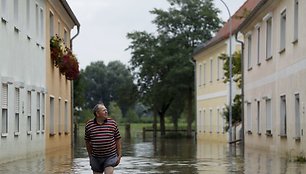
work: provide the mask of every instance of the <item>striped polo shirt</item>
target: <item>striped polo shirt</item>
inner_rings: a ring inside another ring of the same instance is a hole
[[[104,122],[103,124],[98,124],[95,119],[88,121],[85,127],[85,141],[89,141],[91,143],[92,147],[92,155],[96,157],[108,157],[117,154],[116,144],[115,140],[120,139],[121,137],[118,128],[117,124],[113,119],[109,118],[107,118]]]

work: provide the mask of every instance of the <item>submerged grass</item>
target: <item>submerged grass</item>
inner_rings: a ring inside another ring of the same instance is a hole
[[[299,155],[299,157],[298,155],[294,161],[297,162],[302,163],[306,163],[306,157],[301,155]]]

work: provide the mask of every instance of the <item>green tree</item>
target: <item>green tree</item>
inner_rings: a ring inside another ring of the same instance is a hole
[[[127,123],[135,123],[139,122],[139,118],[135,111],[133,109],[129,109],[127,113],[126,120],[125,118],[126,122]]]
[[[106,66],[103,61],[96,61],[98,62],[93,62],[88,66],[86,67],[83,76],[84,74],[85,92],[85,100],[86,100],[85,104],[86,108],[93,108],[97,103],[102,102],[107,106],[108,106],[110,102],[109,87],[108,89],[107,78],[107,70]]]
[[[236,81],[237,87],[241,89],[241,80],[242,82],[241,73],[241,51],[235,51],[232,55],[232,78],[235,83]],[[224,53],[219,56],[219,59],[224,60],[224,66],[223,66],[225,78],[223,82],[225,83],[229,82],[229,78],[230,74],[229,69],[229,56],[226,54]]]
[[[237,85],[240,90],[241,88],[242,83],[241,85],[242,80],[241,75],[241,51],[237,51],[233,53],[232,58],[232,79]],[[241,105],[242,103],[241,96],[242,95],[238,94],[234,97],[232,108],[232,125],[236,125],[237,123],[241,122]],[[229,56],[226,54],[222,54],[218,57],[223,60],[224,60],[224,64],[223,66],[225,78],[223,82],[226,83],[228,83],[230,79],[229,64]],[[224,111],[223,110],[223,115],[227,122],[228,125],[229,123],[229,107],[227,104],[226,107]],[[225,128],[228,129],[228,126]]]
[[[181,100],[184,100],[185,98],[183,95],[182,97],[183,93],[182,95],[177,95],[174,100],[171,104],[169,110],[168,109],[167,114],[171,116],[173,125],[174,125],[174,129],[177,130],[178,128],[178,121],[183,112],[185,108],[185,102]]]
[[[217,31],[222,21],[218,17],[219,10],[215,8],[212,0],[168,0],[171,6],[167,11],[159,9],[155,9],[150,12],[157,17],[152,21],[157,27],[157,36],[144,32],[134,32],[128,34],[128,38],[132,40],[131,44],[128,48],[132,50],[132,57],[131,62],[133,70],[137,70],[138,82],[142,96],[160,118],[161,134],[164,135],[164,117],[166,112],[170,106],[176,95],[184,93],[188,95],[181,95],[186,98],[182,102],[187,101],[188,115],[188,135],[191,135],[191,124],[194,119],[193,115],[194,83],[194,66],[190,63],[193,51],[200,43],[204,43],[211,39],[213,32]],[[180,106],[184,106],[183,102]]]
[[[242,105],[241,99],[241,95],[237,95],[234,97],[234,101],[232,107],[232,125],[234,125],[234,126],[241,122],[241,103]],[[229,127],[229,107],[227,104],[226,107],[223,112],[223,116],[226,120],[227,122],[227,126],[225,128],[227,131]]]
[[[109,116],[113,119],[117,121],[118,123],[122,121],[122,113],[120,108],[116,102],[112,101],[111,103],[110,101],[109,110]]]
[[[84,107],[85,103],[85,87],[83,74],[83,70],[81,70],[80,74],[77,79],[73,81],[73,89],[74,107],[75,114],[78,115],[80,110],[81,111]]]
[[[78,124],[79,123],[85,123],[94,117],[94,116],[91,109],[84,109],[80,111],[77,117]]]
[[[133,81],[133,77],[131,73],[125,65],[118,61],[112,61],[106,66],[103,61],[96,61],[98,62],[93,62],[88,66],[81,72],[82,82],[84,86],[84,91],[85,97],[84,107],[88,108],[92,108],[96,103],[103,102],[108,108],[112,100],[116,102],[120,108],[124,117],[129,108],[133,107],[137,99],[137,87]]]
[[[128,109],[132,108],[135,104],[137,100],[138,96],[137,86],[134,84],[133,80],[134,80],[132,75],[128,68],[122,63],[119,61],[111,61],[107,66],[107,85],[109,89],[110,94],[109,94],[111,98],[109,99],[112,101],[116,101],[122,112],[124,118],[126,114]]]

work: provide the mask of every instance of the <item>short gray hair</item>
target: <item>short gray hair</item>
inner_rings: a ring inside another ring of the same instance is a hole
[[[93,113],[96,117],[96,112],[98,112],[101,107],[105,105],[101,103],[98,104],[96,104],[92,110]]]

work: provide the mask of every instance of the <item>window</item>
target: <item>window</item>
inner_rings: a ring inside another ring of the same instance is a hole
[[[301,133],[301,128],[300,123],[301,119],[300,118],[300,99],[299,94],[295,94],[295,138],[298,138],[296,139],[300,138],[301,135],[300,131]]]
[[[298,35],[299,19],[299,0],[294,0],[294,36],[293,40],[294,39],[293,41],[294,43],[298,41]]]
[[[1,7],[2,14],[2,18],[1,16],[2,21],[7,22],[7,0],[1,0],[1,5],[2,9]]]
[[[30,10],[31,12],[30,0],[26,0],[26,28],[29,32],[30,24]]]
[[[41,128],[40,123],[41,125],[41,120],[40,115],[41,111],[40,110],[40,94],[41,93],[37,92],[37,96],[36,103],[37,101],[36,106],[36,112],[37,121],[36,124],[37,122],[36,130],[38,134]]]
[[[198,83],[200,87],[202,84],[202,65],[199,65],[199,80]]]
[[[257,133],[260,134],[261,134],[260,127],[260,120],[261,122],[260,115],[260,110],[261,112],[260,107],[260,101],[257,101]]]
[[[268,135],[272,135],[272,108],[271,99],[266,99],[266,134]]]
[[[40,10],[40,38],[42,42],[44,39],[44,12],[42,8]]]
[[[259,26],[257,29],[257,65],[260,65],[261,61],[260,63],[260,41],[261,43],[260,34],[261,29]]]
[[[198,111],[197,124],[197,132],[201,132],[201,110]]]
[[[60,38],[61,35],[61,23],[62,22],[58,21],[58,32],[57,33]]]
[[[202,128],[203,123],[202,118],[202,112],[200,109],[199,114],[199,125],[198,123],[199,127],[199,130],[200,132],[203,131]]]
[[[213,59],[210,59],[210,81],[212,84],[213,74]]]
[[[54,98],[52,97],[50,97],[50,135],[54,135],[55,134],[54,127]]]
[[[20,125],[19,120],[20,122],[20,90],[19,88],[15,88],[15,102],[14,100],[15,106],[15,126],[14,128],[15,134],[16,136],[18,132],[19,134],[19,129]]]
[[[1,92],[2,96],[1,95],[2,99],[2,118],[1,123],[2,121],[1,128],[2,137],[3,135],[8,133],[8,84],[2,84],[2,94]]]
[[[222,133],[225,133],[225,118],[222,118]],[[225,111],[225,107],[223,107],[222,110],[223,114]]]
[[[222,60],[221,63],[221,68],[220,66],[222,79],[226,78],[225,77],[225,72],[223,68],[224,68],[224,66],[225,60]]]
[[[281,99],[280,102],[281,100],[280,107],[280,135],[282,136],[286,136],[287,132],[287,125],[286,110],[286,96],[284,95],[279,98]]]
[[[280,28],[281,26],[280,31],[280,52],[283,52],[285,50],[286,38],[286,10],[285,10],[281,13],[281,17],[280,26],[281,24]]]
[[[270,17],[266,22],[266,28],[267,26],[266,31],[267,29],[266,34],[266,59],[268,59],[272,58],[272,17]]]
[[[248,53],[248,69],[251,69],[252,67],[252,37],[250,34],[247,38],[248,42],[246,43],[248,43],[247,47]]]
[[[32,129],[31,120],[31,108],[32,110],[31,104],[32,106],[31,102],[32,104],[31,97],[31,91],[28,91],[27,94],[27,133],[30,134],[31,134]]]
[[[61,123],[62,125],[61,121],[62,117],[61,119],[61,98],[59,98],[58,101],[58,132],[60,135],[62,130],[61,129]]]
[[[49,28],[50,26],[49,30],[50,34],[50,40],[53,35],[54,37],[54,16],[52,12],[50,10],[49,18],[50,22],[49,26],[50,24]]]
[[[67,46],[68,44],[68,33],[66,29],[64,29],[64,42]]]
[[[45,94],[42,94],[42,119],[41,117],[42,124],[41,128],[44,133],[45,129]]]
[[[220,110],[218,107],[217,112],[217,130],[216,130],[218,134],[220,131]]]
[[[203,68],[203,83],[205,86],[206,82],[206,63],[204,63]]]
[[[205,123],[206,112],[204,108],[203,113],[203,118],[202,122],[203,126],[202,126],[203,128],[203,132],[205,132],[206,126],[205,127],[206,121]]]
[[[252,116],[251,107],[251,103],[247,103],[247,130],[250,131],[252,130]]]
[[[14,20],[15,24],[18,24],[19,12],[19,0],[14,0]]]
[[[213,128],[212,122],[212,118],[213,114],[212,113],[212,109],[210,109],[210,133],[212,133],[212,126]]]
[[[37,3],[35,6],[35,23],[36,21],[35,25],[36,29],[35,27],[36,31],[36,35],[38,39],[39,35],[39,7]]]
[[[217,80],[221,79],[220,78],[220,59],[218,56],[217,61]]]

